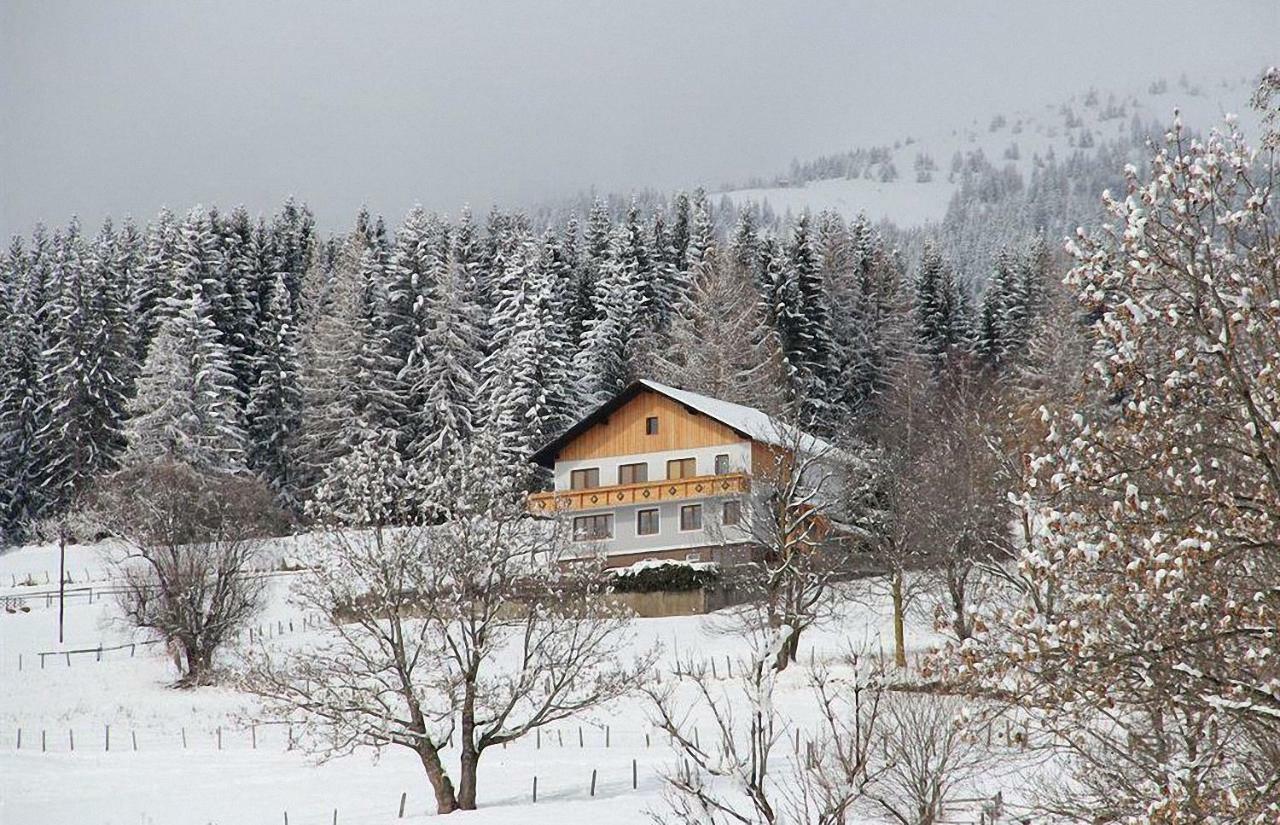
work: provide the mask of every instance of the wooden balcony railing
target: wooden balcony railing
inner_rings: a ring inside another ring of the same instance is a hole
[[[744,472],[731,474],[700,476],[669,480],[662,480],[577,490],[559,490],[534,493],[529,496],[529,509],[536,514],[551,514],[555,512],[608,508],[633,504],[644,504],[679,499],[688,499],[742,493],[749,489],[749,478]]]

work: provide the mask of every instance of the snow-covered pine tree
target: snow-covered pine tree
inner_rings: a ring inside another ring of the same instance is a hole
[[[802,316],[802,302],[796,270],[792,265],[789,257],[776,238],[766,237],[760,241],[757,252],[760,269],[759,280],[759,328],[752,338],[777,354],[782,401],[783,405],[794,409],[803,406],[805,399],[807,369],[803,360],[805,320]],[[741,273],[740,262],[735,261],[735,270]]]
[[[786,364],[791,394],[800,415],[814,428],[823,431],[840,428],[845,412],[833,406],[838,373],[829,298],[814,245],[810,217],[805,213],[796,221],[791,238],[785,248],[787,280],[794,282],[794,291],[789,287],[776,294],[780,298],[793,299],[798,303],[779,314],[788,331],[779,339],[785,343],[781,354]]]
[[[844,408],[851,413],[864,416],[874,413],[876,402],[888,391],[895,359],[901,356],[906,345],[903,321],[904,310],[901,286],[901,266],[863,214],[848,227],[848,271],[832,285],[834,309],[833,328],[837,351],[839,397]]]
[[[761,259],[761,242],[755,211],[750,204],[740,210],[729,246],[731,259],[740,271],[761,278],[765,273],[765,264]]]
[[[270,273],[283,275],[287,289],[294,304],[294,311],[297,316],[304,277],[319,257],[315,235],[314,219],[309,208],[290,197],[285,202],[272,221],[270,231]]]
[[[587,404],[601,404],[620,391],[635,377],[635,357],[640,344],[637,326],[644,300],[636,280],[636,260],[629,252],[630,234],[625,226],[620,226],[613,234],[608,257],[593,288],[593,315],[585,322],[582,342],[574,359],[575,373],[579,376],[581,397]]]
[[[661,329],[663,319],[668,308],[662,304],[669,296],[669,291],[659,272],[657,250],[651,249],[651,242],[644,225],[638,203],[633,199],[621,224],[617,227],[610,245],[609,265],[625,271],[637,298],[634,322],[638,325],[643,324],[647,327],[646,331]]]
[[[952,270],[932,243],[926,243],[920,261],[915,284],[914,321],[918,348],[938,364],[962,348],[967,336],[967,323],[964,300]]]
[[[48,322],[53,306],[53,249],[59,239],[49,237],[43,225],[37,225],[23,257],[15,272],[21,279],[14,281],[15,291],[10,299],[13,310],[11,321],[0,334],[4,346],[0,348],[0,448],[7,457],[4,475],[6,512],[0,515],[0,528],[11,537],[21,538],[29,525],[43,516],[48,500],[41,486],[46,456],[39,439],[48,418],[52,385],[45,380],[45,353],[48,347]]]
[[[679,262],[679,255],[673,243],[662,212],[656,210],[651,221],[649,246],[651,257],[646,316],[652,320],[654,331],[659,335],[664,334],[670,322],[670,318],[684,298],[687,288]]]
[[[281,506],[298,513],[303,503],[298,483],[295,453],[296,438],[301,420],[302,406],[297,335],[288,289],[283,273],[277,273],[275,285],[266,297],[269,306],[263,316],[265,322],[256,330],[255,379],[246,404],[247,464],[272,490]]]
[[[705,270],[716,264],[716,247],[715,228],[708,201],[705,192],[700,188],[694,191],[690,235],[685,255],[685,281],[691,284],[704,275]]]
[[[316,489],[335,470],[337,459],[371,436],[369,420],[361,414],[373,411],[366,399],[388,395],[400,403],[405,396],[399,375],[399,361],[389,336],[409,333],[404,325],[412,319],[393,316],[388,297],[381,297],[371,284],[383,277],[384,262],[363,234],[354,233],[345,238],[332,270],[320,275],[315,262],[307,277],[304,305],[311,320],[301,342],[299,383],[302,393],[302,416],[299,424],[295,457],[297,488],[303,499],[310,500]],[[385,370],[369,386],[361,383],[361,366],[382,366]],[[407,296],[403,305],[410,313],[413,307]],[[411,273],[403,276],[412,283]],[[397,276],[384,275],[390,281]]]
[[[693,210],[689,194],[681,190],[675,197],[672,207],[672,220],[670,234],[670,244],[673,254],[673,262],[677,271],[687,282],[689,269],[688,262],[688,250],[693,231]]]
[[[140,364],[145,360],[150,344],[166,317],[165,309],[172,295],[178,228],[172,213],[163,208],[157,218],[146,230],[142,259],[132,290],[131,304],[135,330],[134,350],[136,360]]]
[[[576,272],[570,251],[554,232],[548,231],[543,236],[538,263],[539,277],[542,281],[545,306],[539,318],[547,343],[544,359],[544,370],[548,380],[546,410],[540,428],[546,439],[558,435],[574,423],[581,414],[582,401],[579,395],[573,363],[576,339],[572,332],[575,322],[577,291]]]
[[[474,267],[458,257],[460,251],[455,246],[450,252],[444,271],[425,296],[428,325],[423,334],[421,349],[431,355],[415,378],[417,384],[412,389],[414,397],[423,399],[422,406],[409,411],[418,438],[408,448],[412,465],[431,473],[440,463],[451,460],[452,453],[470,439],[476,423],[479,387],[479,373],[485,347],[480,335],[483,328],[483,309],[474,278]]]
[[[28,276],[26,251],[21,238],[15,236],[9,247],[0,256],[0,546],[18,542],[22,537],[21,524],[24,519],[22,514],[14,512],[24,509],[30,483],[23,468],[24,459],[20,451],[28,446],[22,436],[16,411],[23,384],[23,363],[30,348],[26,338],[31,320],[21,300]]]
[[[1025,329],[1026,309],[1025,298],[1021,294],[1017,262],[1007,248],[1001,248],[994,257],[992,274],[988,280],[980,305],[978,322],[974,334],[974,351],[990,368],[998,367],[1008,355],[1020,347],[1020,336]]]
[[[245,436],[240,417],[240,402],[227,351],[202,285],[196,285],[182,304],[173,303],[173,312],[157,334],[142,370],[126,430],[128,445],[124,460],[128,463],[143,463],[170,459],[206,473],[232,473],[244,470]]]
[[[75,219],[57,243],[53,268],[55,292],[52,299],[50,346],[43,356],[43,381],[49,393],[45,400],[48,409],[37,440],[45,461],[40,484],[54,513],[66,506],[95,479],[113,467],[123,443],[121,428],[126,380],[121,374],[128,365],[128,353],[117,350],[128,342],[109,326],[127,315],[122,305],[127,299],[124,283],[109,283],[106,273],[115,265],[115,235],[108,222],[94,249],[85,240]]]
[[[549,233],[544,239],[541,257],[526,275],[518,306],[510,304],[512,314],[504,323],[511,328],[501,347],[491,355],[487,389],[491,415],[484,428],[495,445],[497,459],[520,486],[529,487],[536,479],[535,471],[528,461],[529,456],[555,432],[571,423],[576,414],[563,392],[568,371],[567,341],[560,330],[556,302],[566,300],[568,278],[558,265],[555,238]]]
[[[227,294],[227,315],[223,331],[238,389],[246,400],[256,381],[256,369],[259,358],[259,323],[271,321],[259,314],[263,302],[272,306],[276,296],[260,296],[259,292],[266,278],[253,224],[244,206],[238,206],[220,226],[220,242],[224,259],[224,281]],[[274,290],[275,284],[273,279],[268,285]]]

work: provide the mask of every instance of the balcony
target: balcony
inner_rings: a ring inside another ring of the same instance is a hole
[[[745,473],[730,473],[599,487],[576,490],[559,490],[534,493],[529,496],[529,510],[536,514],[551,514],[557,512],[588,510],[683,499],[692,499],[743,493],[749,489],[749,479]]]

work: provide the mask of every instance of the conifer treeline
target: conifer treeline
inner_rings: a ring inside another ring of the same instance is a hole
[[[634,204],[616,219],[603,203],[539,233],[524,214],[493,211],[481,227],[465,210],[456,220],[414,208],[394,233],[363,210],[350,233],[322,241],[307,207],[289,200],[270,220],[197,207],[180,219],[164,211],[147,228],[108,222],[91,238],[77,223],[14,240],[0,257],[0,538],[17,542],[35,521],[64,511],[95,479],[131,463],[171,457],[206,472],[255,473],[296,513],[339,471],[339,459],[372,441],[391,446],[405,467],[426,466],[488,427],[504,460],[529,483],[537,481],[524,460],[532,450],[637,377],[648,376],[738,402],[795,413],[818,432],[837,434],[868,414],[885,391],[895,358],[909,352],[938,361],[968,352],[993,368],[1026,346],[1048,264],[1043,243],[1002,254],[979,307],[939,254],[928,246],[914,274],[867,220],[804,215],[779,231],[761,230],[756,213],[743,210],[724,232],[700,190],[645,214]]]

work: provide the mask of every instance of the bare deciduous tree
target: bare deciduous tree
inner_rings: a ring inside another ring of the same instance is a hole
[[[868,796],[888,817],[902,825],[932,825],[942,820],[945,809],[965,782],[976,774],[981,764],[979,744],[961,725],[961,700],[954,697],[899,693],[888,697],[883,704],[884,719],[875,747],[884,763],[874,788],[869,789]]]
[[[877,466],[869,449],[841,450],[804,432],[797,427],[778,422],[772,447],[757,454],[752,470],[752,488],[747,509],[746,532],[759,557],[750,568],[748,586],[759,590],[760,599],[754,607],[768,627],[789,629],[775,665],[780,669],[795,661],[802,633],[826,617],[832,605],[833,584],[850,571],[850,554],[873,533],[869,523],[878,518],[873,492],[877,480]]]
[[[253,480],[229,475],[204,475],[185,465],[169,462],[139,465],[119,472],[108,478],[89,502],[90,518],[123,542],[128,552],[107,558],[122,586],[118,601],[124,622],[156,633],[168,644],[180,669],[180,685],[193,686],[211,681],[216,650],[243,630],[262,605],[263,580],[249,575],[252,564],[259,557],[263,538],[280,533],[285,524],[266,487]]]
[[[558,525],[526,516],[521,499],[479,439],[427,484],[428,507],[445,521],[427,526],[387,527],[376,502],[397,505],[382,489],[400,489],[394,459],[381,453],[376,441],[347,459],[348,483],[363,492],[365,505],[342,507],[347,520],[357,512],[365,523],[327,530],[314,549],[311,568],[294,590],[297,603],[326,618],[319,644],[283,651],[263,647],[250,655],[243,684],[266,700],[274,714],[304,723],[305,743],[323,758],[364,746],[409,748],[418,755],[434,794],[438,813],[475,808],[480,759],[490,749],[630,692],[651,665],[651,655],[620,664],[619,653],[628,640],[628,618],[607,598],[605,582],[597,570],[562,566]],[[456,785],[441,760],[440,750],[455,737],[462,751]]]
[[[658,726],[669,735],[679,763],[667,776],[669,817],[680,823],[735,823],[767,825],[798,822],[826,825],[841,824],[877,776],[871,765],[884,687],[879,677],[868,669],[869,658],[849,657],[849,673],[841,678],[822,668],[810,671],[809,682],[819,713],[819,725],[788,756],[784,751],[799,728],[779,710],[775,694],[780,673],[774,665],[785,648],[790,628],[763,629],[753,637],[751,666],[736,679],[720,682],[704,672],[684,675],[695,691],[692,703],[682,705],[680,692],[673,684],[645,686]],[[711,726],[705,745],[692,724],[709,718]],[[655,820],[664,821],[669,818],[655,812]]]

